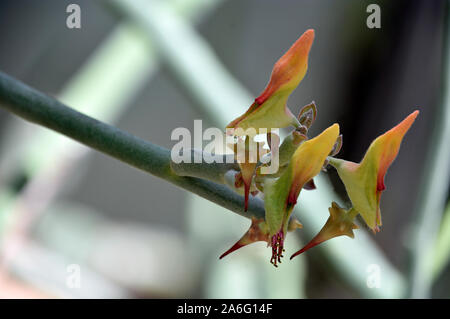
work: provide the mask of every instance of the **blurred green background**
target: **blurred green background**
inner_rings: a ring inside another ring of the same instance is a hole
[[[47,130],[25,122],[0,109],[0,297],[134,298],[138,297],[223,298],[259,298],[450,297],[450,267],[447,262],[450,246],[450,212],[441,220],[449,194],[449,161],[434,162],[435,158],[448,159],[449,154],[438,144],[448,140],[448,108],[445,71],[448,9],[445,1],[409,1],[187,0],[77,1],[53,0],[39,1],[0,1],[0,70],[9,74],[83,112],[167,148],[175,144],[170,139],[172,130],[178,127],[193,128],[193,119],[203,119],[204,128],[223,125],[243,112],[266,85],[273,64],[306,29],[315,28],[316,36],[310,55],[308,73],[288,101],[294,114],[313,99],[318,107],[318,117],[312,128],[313,136],[334,122],[340,123],[345,145],[338,156],[358,162],[372,140],[418,108],[420,116],[406,137],[398,157],[387,174],[382,203],[383,228],[376,236],[363,229],[356,232],[355,240],[336,239],[337,245],[313,250],[275,269],[268,262],[270,252],[263,243],[254,244],[219,261],[218,256],[233,244],[248,227],[249,221],[162,181]],[[81,29],[66,28],[66,6],[75,2],[81,7]],[[323,176],[331,194],[342,201],[348,200],[334,170]],[[381,7],[381,29],[368,29],[366,6],[375,2]],[[309,211],[317,210],[317,221],[323,224],[327,213],[319,196],[304,204]],[[312,234],[299,231],[288,240],[288,249],[298,249]],[[380,287],[370,288],[371,265],[380,265]],[[357,246],[361,249],[353,254],[342,251]],[[440,191],[425,192],[431,185]],[[358,269],[353,275],[345,269]]]

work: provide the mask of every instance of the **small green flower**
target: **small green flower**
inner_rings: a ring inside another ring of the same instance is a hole
[[[373,141],[363,159],[360,163],[356,163],[339,159],[330,158],[330,164],[336,168],[339,175],[344,184],[354,208],[359,212],[366,223],[374,232],[379,231],[379,226],[381,226],[380,201],[381,193],[385,190],[384,179],[386,173],[389,167],[395,159],[398,153],[402,140],[419,113],[419,111],[415,111],[405,118],[402,122]]]

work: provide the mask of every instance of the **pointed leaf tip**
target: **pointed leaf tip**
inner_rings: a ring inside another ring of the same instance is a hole
[[[266,222],[262,219],[252,218],[251,224],[247,232],[229,249],[222,254],[219,258],[220,260],[229,254],[245,246],[253,243],[259,241],[268,241],[269,237],[268,227],[267,229]]]
[[[309,29],[303,33],[281,58],[275,63],[270,80],[267,86],[260,96],[255,99],[256,103],[261,105],[265,102],[276,92],[288,86],[290,90],[289,94],[298,85],[303,78],[306,72],[309,52],[311,48],[314,38],[314,29]]]
[[[220,255],[219,259],[225,258],[224,257],[238,249],[243,247],[244,246],[246,245],[239,242],[241,241],[236,242],[230,249],[229,249],[221,255]]]
[[[333,202],[331,207],[329,209],[330,216],[325,224],[318,234],[306,245],[301,249],[292,255],[290,259],[291,259],[316,246],[326,241],[335,237],[342,236],[347,236],[354,239],[353,229],[358,229],[357,225],[353,223],[354,218],[356,217],[357,213],[353,208],[347,211],[340,207],[337,203]]]

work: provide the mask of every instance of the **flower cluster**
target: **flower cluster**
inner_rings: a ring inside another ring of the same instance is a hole
[[[243,184],[245,196],[245,211],[250,193],[255,194],[259,192],[264,193],[265,219],[253,219],[250,228],[241,239],[220,257],[221,258],[242,247],[257,241],[265,241],[272,249],[271,263],[277,266],[283,256],[284,244],[287,232],[302,227],[301,223],[290,216],[302,189],[316,189],[313,178],[329,165],[333,166],[344,184],[352,205],[349,209],[343,209],[334,201],[329,209],[330,216],[321,230],[307,245],[294,254],[291,258],[329,239],[343,235],[354,238],[353,229],[359,228],[354,222],[357,215],[361,215],[362,219],[375,233],[381,225],[380,202],[381,194],[385,188],[384,177],[389,167],[397,155],[402,139],[418,115],[418,110],[412,113],[396,126],[374,140],[359,164],[336,158],[342,144],[339,125],[334,123],[316,137],[308,138],[308,130],[316,118],[317,112],[314,102],[302,108],[298,117],[294,116],[287,107],[288,97],[298,85],[306,74],[309,54],[314,38],[314,30],[307,30],[275,64],[268,85],[244,114],[233,121],[227,127],[228,131],[247,142],[254,137],[242,133],[251,127],[257,134],[263,129],[267,132],[274,128],[282,128],[293,126],[294,130],[279,144],[280,138],[273,134],[266,134],[273,153],[275,147],[279,155],[279,170],[274,174],[262,174],[262,168],[268,164],[261,163],[259,156],[257,162],[239,161],[240,172],[236,177],[236,187]]]

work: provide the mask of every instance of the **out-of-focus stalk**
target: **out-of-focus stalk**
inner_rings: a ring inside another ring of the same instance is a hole
[[[447,207],[441,223],[440,231],[438,235],[434,249],[430,250],[430,256],[427,258],[432,258],[433,261],[432,266],[432,270],[433,280],[437,279],[439,275],[448,263],[450,259],[450,202]]]
[[[439,224],[445,207],[449,187],[450,177],[450,66],[450,25],[449,21],[450,5],[447,0],[446,5],[444,36],[444,59],[442,97],[441,104],[437,108],[433,125],[434,129],[426,158],[424,173],[421,181],[418,202],[416,206],[416,217],[413,222],[410,246],[411,251],[410,298],[426,298],[430,297],[433,275],[432,270],[433,259],[429,257],[428,251],[433,249],[439,228]]]
[[[255,199],[250,203],[248,212],[244,212],[243,203],[244,198],[225,186],[197,178],[177,176],[170,167],[170,151],[166,149],[143,140],[119,129],[78,112],[51,98],[0,72],[0,107],[5,109],[31,122],[51,129],[92,148],[167,181],[216,203],[247,218],[264,218],[264,207],[261,200]]]

